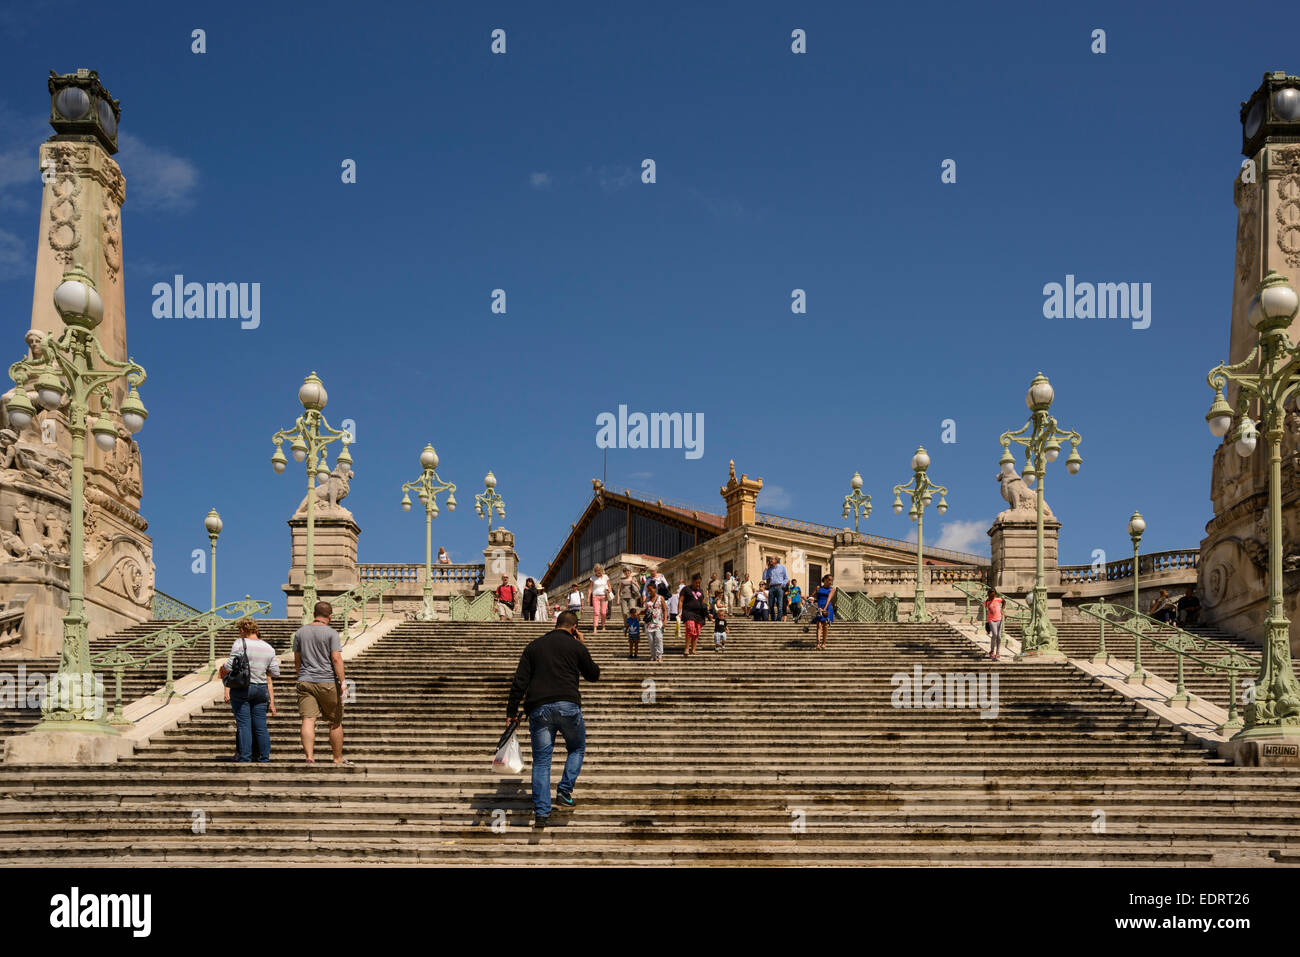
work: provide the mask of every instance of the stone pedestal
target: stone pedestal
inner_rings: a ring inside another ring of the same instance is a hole
[[[522,585],[517,581],[519,560],[514,548],[514,534],[504,528],[495,528],[489,533],[488,547],[484,549],[484,578],[478,590],[493,592],[500,586],[502,575],[518,590],[522,592]],[[517,600],[516,611],[521,606]]]
[[[834,577],[834,583],[837,588],[853,591],[861,591],[865,586],[865,575],[864,566],[867,562],[867,551],[863,535],[845,529],[834,536],[834,547],[831,555],[830,572]],[[814,583],[808,583],[809,590],[815,590]]]
[[[5,741],[4,764],[63,765],[107,764],[116,762],[122,753],[123,738],[111,729],[101,732],[67,732],[38,730],[10,737]]]
[[[1032,595],[1036,577],[1036,517],[1028,510],[1021,512],[1005,512],[1000,514],[989,531],[992,554],[992,584],[1000,593],[1028,603]],[[1055,517],[1044,521],[1044,581],[1047,587],[1050,620],[1059,621],[1061,617],[1061,600],[1062,590],[1058,565],[1058,535],[1061,524]]]
[[[360,528],[348,510],[338,506],[318,508],[314,521],[314,556],[315,580],[318,599],[325,600],[358,586],[357,556]],[[306,566],[306,514],[299,513],[288,521],[291,531],[291,565],[288,583],[282,587],[286,595],[286,616],[291,619],[301,618]]]

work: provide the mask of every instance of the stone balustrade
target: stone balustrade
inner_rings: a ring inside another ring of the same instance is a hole
[[[362,584],[373,581],[386,580],[396,582],[396,587],[385,596],[385,606],[400,614],[414,613],[423,607],[424,563],[358,563],[356,567],[358,579]],[[448,620],[452,598],[473,598],[483,585],[486,564],[434,564],[432,564],[434,608],[439,619]]]
[[[926,587],[948,585],[958,581],[986,582],[989,574],[989,566],[975,565],[925,565],[922,569]],[[863,565],[864,582],[868,587],[886,585],[904,586],[915,589],[917,568],[914,566],[880,565]]]
[[[1174,574],[1191,572],[1190,579],[1194,580],[1199,561],[1199,549],[1179,549],[1139,555],[1139,575],[1143,577],[1170,573]],[[1066,585],[1081,585],[1087,583],[1133,579],[1133,559],[1129,557],[1124,559],[1107,563],[1103,566],[1091,565],[1059,565],[1061,584]]]
[[[422,589],[424,580],[424,564],[357,563],[359,581],[389,580],[401,583],[417,583]],[[441,584],[466,585],[470,591],[484,581],[485,564],[434,564],[432,567],[434,588]]]

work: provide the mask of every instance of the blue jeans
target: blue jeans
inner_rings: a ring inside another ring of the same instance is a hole
[[[260,762],[268,762],[270,753],[270,741],[267,719],[269,697],[266,684],[252,684],[246,689],[230,688],[230,705],[235,718],[237,762],[248,762],[252,760],[253,741],[255,736]]]
[[[771,611],[771,621],[780,621],[784,615],[785,611],[785,586],[781,585],[771,585],[769,588],[769,603]]]
[[[583,762],[585,751],[585,724],[580,706],[575,702],[562,701],[541,705],[528,714],[532,754],[532,791],[535,816],[548,817],[551,811],[550,774],[556,731],[563,736],[567,753],[564,770],[558,789],[567,793],[572,793]]]

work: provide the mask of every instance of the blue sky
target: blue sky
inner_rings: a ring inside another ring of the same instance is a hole
[[[1024,390],[1039,369],[1052,377],[1059,420],[1084,434],[1082,473],[1049,472],[1047,498],[1063,521],[1062,561],[1124,557],[1131,510],[1147,516],[1145,550],[1197,546],[1210,516],[1206,370],[1226,357],[1235,225],[1231,183],[1241,161],[1238,107],[1270,69],[1299,70],[1289,32],[1262,27],[1275,5],[1183,3],[857,5],[820,3],[356,5],[324,1],[312,5],[131,3],[84,31],[53,30],[66,11],[49,1],[5,8],[0,26],[0,308],[13,362],[29,322],[41,190],[35,148],[48,133],[46,72],[93,68],[122,103],[123,233],[130,352],[145,366],[144,499],[161,589],[200,605],[208,585],[189,569],[210,506],[223,513],[220,597],[280,597],[289,555],[286,520],[304,492],[302,473],[272,474],[270,434],[294,421],[300,380],[315,369],[330,391],[328,419],[356,421],[351,508],[362,528],[361,561],[423,561],[423,516],[399,510],[400,484],[417,476],[419,450],[432,441],[464,507],[435,521],[435,539],[458,561],[479,560],[487,532],[469,505],[489,467],[497,475],[526,573],[540,573],[603,471],[595,417],[618,409],[703,413],[705,454],[691,461],[679,450],[610,450],[607,481],[720,509],[728,459],[767,482],[759,508],[836,526],[850,475],[859,469],[877,507],[863,530],[903,539],[910,526],[887,507],[918,442],[932,452],[932,478],[950,488],[947,519],[927,522],[927,540],[987,552],[986,528],[1003,505],[995,481],[998,434],[1025,421]],[[1042,286],[1070,274],[1082,281],[1151,283],[1152,325],[1140,331],[1121,320],[1044,319]],[[261,323],[153,317],[151,287],[179,272],[189,281],[261,283]],[[807,315],[791,314],[792,289],[806,290]],[[493,29],[506,30],[507,54],[489,52]],[[1090,53],[1092,29],[1106,30],[1107,53]],[[956,159],[957,183],[940,183],[941,162]],[[793,29],[806,30],[808,53],[790,52]],[[656,161],[657,183],[640,182],[642,159]],[[956,420],[956,443],[940,443],[942,420]],[[357,183],[340,182],[343,160],[357,161]],[[191,53],[193,29],[206,30],[207,53]],[[496,288],[507,291],[506,314],[489,309]]]

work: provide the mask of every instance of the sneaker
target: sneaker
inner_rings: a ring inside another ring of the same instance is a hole
[[[576,802],[568,792],[561,791],[557,789],[556,799],[557,803],[567,808],[572,808],[576,806]]]
[[[534,829],[543,829],[547,826],[548,820],[548,816],[535,816],[534,825]]]

